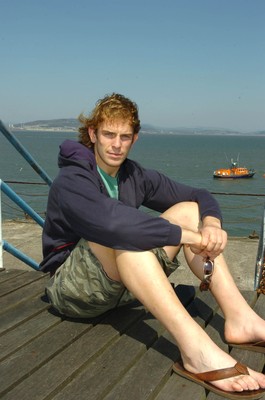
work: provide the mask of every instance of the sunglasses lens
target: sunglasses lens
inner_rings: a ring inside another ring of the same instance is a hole
[[[204,271],[205,275],[209,275],[212,274],[213,270],[213,263],[209,260],[207,260],[204,265]]]

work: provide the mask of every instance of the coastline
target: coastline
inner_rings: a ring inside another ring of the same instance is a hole
[[[12,132],[14,133],[15,132],[45,132],[78,132],[78,127],[77,129],[73,128],[45,128],[29,127],[27,128],[12,128]]]
[[[265,132],[260,133],[252,132],[247,132],[245,133],[241,132],[237,132],[219,131],[217,132],[209,130],[201,131],[202,132],[194,131],[189,129],[185,130],[172,130],[168,129],[154,130],[147,130],[142,127],[140,133],[144,135],[170,135],[168,136],[174,135],[179,136],[177,135],[196,136],[227,136],[260,137],[265,137]],[[44,132],[42,133],[49,132],[61,132],[78,133],[78,128],[56,127],[47,128],[31,126],[27,127],[14,127],[10,128],[11,133],[24,132]]]

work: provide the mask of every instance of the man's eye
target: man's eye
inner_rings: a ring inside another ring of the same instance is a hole
[[[114,133],[108,132],[107,131],[104,135],[109,138],[113,138],[114,137]]]
[[[121,139],[125,141],[130,140],[131,140],[131,135],[124,135],[120,137],[122,138]]]

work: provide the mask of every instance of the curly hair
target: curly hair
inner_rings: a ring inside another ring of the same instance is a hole
[[[113,121],[120,120],[129,122],[133,128],[134,134],[137,134],[141,128],[138,113],[138,108],[136,104],[129,99],[122,95],[115,93],[110,94],[112,95],[107,95],[102,99],[98,100],[95,107],[89,116],[87,117],[82,114],[78,117],[80,123],[83,125],[79,127],[79,141],[83,144],[88,147],[93,147],[93,144],[90,139],[88,132],[88,128],[90,127],[97,130],[100,124],[104,121]]]

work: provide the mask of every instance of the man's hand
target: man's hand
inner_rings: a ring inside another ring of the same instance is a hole
[[[200,254],[204,258],[208,257],[213,261],[218,255],[222,253],[227,243],[227,234],[221,227],[220,221],[213,217],[206,217],[203,221],[202,227],[199,232],[194,232],[184,229],[182,231],[182,243],[189,246],[191,250],[194,254]]]
[[[203,220],[203,224],[200,232],[202,236],[201,246],[203,250],[204,255],[210,257],[211,260],[215,258],[222,253],[227,243],[227,234],[221,227],[220,221],[213,217],[207,217]]]

